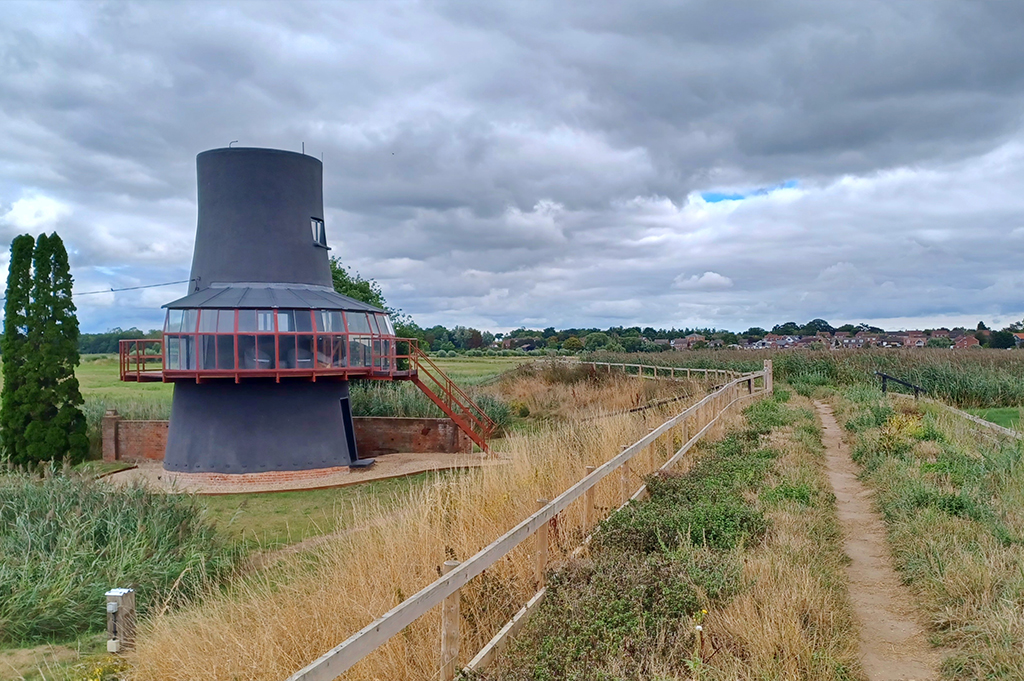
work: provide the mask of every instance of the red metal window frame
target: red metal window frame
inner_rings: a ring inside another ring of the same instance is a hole
[[[318,377],[347,377],[351,375],[375,377],[390,376],[397,366],[395,335],[380,333],[379,320],[366,318],[370,333],[352,333],[349,324],[349,314],[380,315],[361,311],[323,310],[316,308],[284,308],[291,312],[308,312],[311,331],[281,331],[279,317],[281,308],[243,308],[257,311],[269,311],[273,314],[272,333],[257,331],[239,333],[240,308],[180,308],[168,311],[165,320],[161,357],[165,378],[232,378],[237,382],[244,378],[257,377],[272,377],[276,380],[291,377],[306,377],[315,381]],[[274,335],[274,367],[270,369],[241,369],[239,337],[253,335],[257,355],[260,347],[259,338]],[[298,352],[298,340],[299,336],[309,336],[312,342],[310,367],[281,368],[280,353],[282,337],[292,340]],[[205,336],[213,337],[214,365],[219,365],[219,338],[227,336],[233,339],[234,368],[204,368],[200,365],[205,363],[205,352],[200,349]],[[333,359],[335,343],[344,344],[344,367],[325,366],[320,366],[317,351],[320,337],[330,338]],[[340,312],[343,332],[322,332],[318,330],[316,314],[320,312]],[[169,331],[168,326],[171,313],[181,311],[184,321],[190,313],[195,313],[195,322],[191,330]],[[369,342],[369,366],[363,358],[358,366],[353,366],[352,341],[360,343]],[[168,368],[168,340],[174,338],[178,343],[178,368]],[[230,310],[233,314],[232,332],[219,332],[219,314]],[[194,368],[181,369],[183,340],[186,348],[184,359],[187,367],[189,361],[187,346],[191,343],[195,351]],[[214,331],[200,331],[204,314],[214,314],[218,316],[213,326]]]

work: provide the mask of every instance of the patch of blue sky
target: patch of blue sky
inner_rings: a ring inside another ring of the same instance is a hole
[[[700,194],[703,200],[708,203],[714,203],[726,201],[740,201],[755,196],[764,196],[779,190],[793,188],[799,186],[799,181],[795,180],[788,180],[780,184],[769,187],[759,188],[742,192],[720,192],[716,191],[702,192]]]

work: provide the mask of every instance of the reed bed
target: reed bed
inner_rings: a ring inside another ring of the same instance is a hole
[[[629,355],[596,353],[591,357],[595,361],[629,362],[649,365],[760,371],[765,359],[772,359],[775,380],[789,382],[799,389],[816,386],[879,384],[874,372],[880,371],[925,388],[932,397],[963,407],[1000,407],[1024,405],[1024,352],[1013,350],[952,350],[923,348],[919,349],[806,350],[707,350],[680,352],[644,353]],[[889,385],[896,393],[905,390],[897,385]]]
[[[641,400],[647,388],[640,379],[619,376],[609,380],[579,383],[572,388],[582,407],[531,432],[512,432],[502,446],[503,465],[473,470],[460,475],[438,475],[432,482],[405,493],[398,503],[372,502],[356,511],[361,530],[325,542],[312,554],[299,554],[271,571],[247,578],[192,607],[143,621],[130,677],[150,681],[178,679],[283,679],[437,578],[444,560],[465,560],[534,511],[537,498],[552,498],[585,475],[586,465],[599,465],[688,405],[674,402],[670,408],[584,421],[599,409],[618,400]],[[514,614],[533,593],[531,542],[527,542],[461,590],[463,664]],[[439,613],[436,608],[348,672],[347,679],[431,679],[438,674]],[[580,543],[583,533],[581,504],[575,504],[559,517],[557,530],[551,533],[551,552],[555,560]],[[666,457],[672,443],[663,441],[660,447],[653,447],[634,464],[634,485]],[[618,476],[611,476],[596,487],[596,504],[604,512],[618,505]]]
[[[119,489],[65,472],[40,478],[13,472],[0,475],[0,643],[19,643],[69,639],[103,627],[105,617],[103,608],[104,592],[115,585],[132,584],[138,590],[140,611],[149,613],[192,599],[231,570],[234,554],[203,519],[201,509],[193,498],[152,493],[140,488]]]

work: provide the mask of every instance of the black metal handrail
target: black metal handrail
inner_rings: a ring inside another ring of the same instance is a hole
[[[887,382],[891,380],[906,387],[914,390],[914,396],[916,401],[919,397],[919,393],[927,393],[928,391],[922,387],[918,386],[881,372],[875,370],[874,374],[880,377],[882,382],[882,392],[887,393]]]

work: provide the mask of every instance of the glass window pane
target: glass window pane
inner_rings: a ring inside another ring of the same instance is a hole
[[[333,352],[333,345],[332,336],[328,335],[318,335],[316,341],[316,355],[315,359],[316,367],[321,368],[331,366],[331,356]]]
[[[234,337],[229,335],[220,335],[216,337],[217,341],[217,365],[218,369],[226,369],[233,370],[235,367],[234,342]]]
[[[181,368],[185,370],[195,370],[196,366],[195,336],[180,336],[181,348],[180,347],[181,356]]]
[[[278,367],[282,369],[292,369],[296,368],[296,349],[295,336],[289,335],[279,336],[278,345],[279,352],[278,359]]]
[[[371,333],[377,335],[381,334],[377,322],[377,315],[373,314],[369,314],[368,317],[370,324],[371,329]]]
[[[278,310],[278,331],[283,332],[295,332],[294,319],[294,310]]]
[[[249,335],[238,335],[238,347],[239,369],[244,370],[255,370],[259,368],[257,360],[256,349],[256,340],[255,336]],[[255,315],[253,319],[255,322]]]
[[[300,335],[296,337],[296,344],[295,367],[301,369],[309,369],[313,368],[313,335]]]
[[[345,336],[338,335],[333,337],[334,341],[333,348],[333,352],[331,356],[331,365],[334,367],[345,367],[347,358],[347,344]]]
[[[256,360],[258,369],[263,370],[274,369],[276,365],[275,360],[275,336],[271,335],[261,335],[257,337],[257,347]]]
[[[217,332],[222,333],[234,333],[235,310],[220,310],[218,316]]]
[[[381,315],[382,327],[381,332],[389,335],[395,335],[395,332],[389,316],[385,315]]]
[[[214,370],[217,368],[216,361],[216,337],[212,335],[203,335],[199,337],[199,343],[198,347],[199,353],[198,367],[203,370]]]
[[[179,340],[177,337],[167,337],[166,342],[166,357],[167,369],[172,370],[176,370],[180,369]]]
[[[317,310],[314,315],[316,319],[317,331],[326,332],[344,332],[344,328],[342,323],[341,312],[337,311]]]
[[[181,330],[184,332],[195,333],[197,325],[198,310],[194,309],[183,310],[183,321]]]
[[[273,332],[274,330],[273,310],[256,310],[257,322],[257,331]]]
[[[168,309],[165,327],[166,332],[177,332],[181,330],[181,326],[183,314],[182,310]]]
[[[312,332],[312,325],[311,310],[306,309],[293,310],[294,316],[295,331],[302,333]]]
[[[218,310],[200,310],[199,330],[202,332],[212,332],[216,331]]]
[[[238,310],[238,328],[239,332],[254,332],[257,330],[256,315],[256,311],[251,309],[244,309],[242,310]]]
[[[348,325],[348,331],[351,333],[370,333],[370,327],[365,313],[347,312],[345,314]]]

